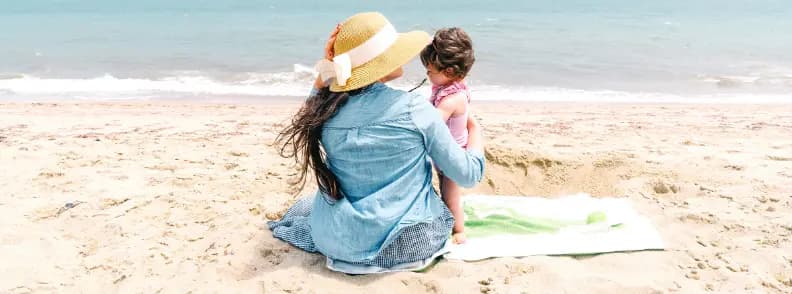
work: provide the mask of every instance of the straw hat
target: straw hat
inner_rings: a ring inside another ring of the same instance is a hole
[[[342,23],[334,44],[335,55],[332,60],[321,60],[316,67],[323,79],[335,78],[330,86],[331,92],[343,92],[358,89],[373,83],[391,73],[419,54],[422,49],[431,41],[431,37],[424,31],[413,31],[406,33],[398,33],[384,16],[377,12],[355,14]]]

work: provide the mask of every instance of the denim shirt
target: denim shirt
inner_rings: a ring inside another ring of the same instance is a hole
[[[343,197],[339,200],[333,200],[321,192],[317,193],[310,219],[311,235],[317,249],[329,258],[350,262],[362,262],[371,260],[397,237],[402,229],[416,224],[435,221],[445,209],[445,205],[432,187],[432,160],[445,175],[463,187],[472,187],[482,179],[486,160],[481,152],[464,150],[456,143],[438,111],[423,96],[390,88],[382,83],[375,83],[356,95],[350,97],[347,103],[323,126],[321,142],[326,152],[329,168],[338,179]]]

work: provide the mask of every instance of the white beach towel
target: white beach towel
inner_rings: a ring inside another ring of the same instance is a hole
[[[593,198],[585,193],[558,198],[519,197],[484,195],[473,195],[463,197],[466,220],[466,228],[467,242],[462,245],[452,245],[445,258],[472,261],[495,257],[512,257],[538,255],[582,255],[615,252],[647,250],[662,250],[664,246],[659,233],[648,219],[635,212],[626,199],[608,198]]]

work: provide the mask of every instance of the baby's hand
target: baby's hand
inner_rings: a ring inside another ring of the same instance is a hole
[[[456,244],[464,244],[466,241],[466,236],[464,232],[460,232],[458,233],[453,233],[452,236],[453,242]]]

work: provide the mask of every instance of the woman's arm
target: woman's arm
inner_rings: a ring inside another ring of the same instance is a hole
[[[313,85],[313,90],[317,90],[322,88],[326,86],[325,85],[324,81],[321,76],[317,76],[317,77]]]
[[[411,107],[411,113],[413,121],[424,137],[424,141],[427,151],[434,162],[446,176],[461,186],[469,188],[475,186],[483,177],[485,162],[483,151],[483,141],[480,128],[474,120],[469,120],[469,142],[467,151],[457,144],[446,125],[439,114],[426,99],[419,97],[414,97]]]

